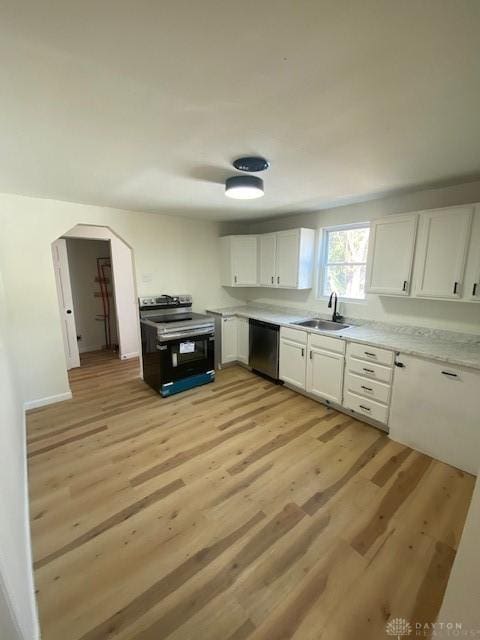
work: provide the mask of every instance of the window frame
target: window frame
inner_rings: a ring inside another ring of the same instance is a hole
[[[328,237],[331,232],[362,228],[367,228],[371,231],[371,221],[361,221],[363,222],[347,223],[319,228],[320,239],[319,247],[317,275],[316,292],[316,299],[321,300],[328,300],[330,296],[323,294],[328,254]],[[350,303],[364,305],[367,303],[367,292],[365,291],[365,298],[353,298],[338,295],[338,300]],[[365,263],[366,270],[365,285],[367,280],[367,275],[368,255],[369,245],[367,248],[367,259]],[[355,262],[356,263],[339,263],[342,264],[364,264]],[[369,244],[370,242],[370,232],[369,234]]]

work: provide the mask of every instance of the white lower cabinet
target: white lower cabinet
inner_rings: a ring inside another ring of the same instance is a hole
[[[387,426],[389,415],[389,407],[391,392],[391,383],[393,376],[394,352],[390,350],[357,343],[348,343],[344,385],[343,405],[349,409],[382,424]]]
[[[308,340],[308,356],[306,368],[306,390],[310,393],[320,398],[334,402],[340,405],[342,402],[345,342],[338,339],[315,334],[310,334]]]
[[[306,359],[305,355],[306,351],[306,345],[299,342],[295,342],[281,336],[280,341],[279,376],[281,380],[302,389],[306,389]]]
[[[389,422],[391,438],[465,471],[475,474],[479,472],[480,453],[480,372],[465,368],[407,355],[400,354],[397,359],[403,366],[395,371]]]
[[[290,384],[306,391],[322,399],[341,404],[342,398],[344,359],[345,344],[343,340],[286,328],[282,328],[280,335],[280,379]]]
[[[222,356],[221,360],[223,364],[236,361],[238,348],[237,347],[238,341],[237,320],[236,316],[222,317],[222,341],[221,345]]]
[[[248,365],[249,359],[249,322],[248,318],[241,317],[237,317],[237,359],[238,361]]]

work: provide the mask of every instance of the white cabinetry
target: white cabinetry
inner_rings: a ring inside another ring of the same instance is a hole
[[[222,364],[237,361],[238,343],[237,317],[235,316],[222,317],[222,356],[221,360]]]
[[[259,286],[271,287],[276,285],[276,233],[270,233],[268,234],[263,234],[258,236],[258,266],[259,270],[258,279]]]
[[[225,286],[257,286],[257,236],[253,235],[237,235],[235,236],[227,236],[220,239],[221,247],[221,283]]]
[[[414,293],[418,297],[454,299],[462,297],[465,266],[470,235],[472,216],[472,207],[459,207],[422,213],[420,222],[415,263],[415,282]]]
[[[412,269],[415,245],[418,215],[400,215],[374,221],[371,227],[369,247],[367,278],[367,292],[372,293],[408,296],[410,291]]]
[[[297,289],[307,289],[312,287],[314,254],[315,230],[301,228],[267,234],[259,235],[258,240],[259,253],[258,260],[259,269],[258,280],[260,286],[264,286]]]
[[[280,357],[279,376],[281,380],[306,391],[322,399],[341,404],[342,398],[345,342],[339,339],[298,330],[282,327],[280,331]]]
[[[249,359],[249,322],[248,318],[241,317],[237,317],[237,359],[238,361],[248,365]]]
[[[479,472],[480,450],[480,372],[474,370],[401,354],[397,359],[405,366],[396,369],[393,387],[389,426],[391,438],[468,472],[475,474]]]
[[[280,334],[279,378],[285,382],[302,389],[306,388],[306,364],[307,332],[281,327]]]
[[[306,390],[311,394],[338,404],[342,404],[342,398],[344,363],[345,341],[316,334],[310,334],[308,338],[308,355],[306,369]]]
[[[347,353],[345,373],[343,403],[345,407],[381,423],[386,425],[388,421],[391,392],[391,383],[393,375],[394,352],[389,350],[350,342],[347,346]]]
[[[471,237],[464,282],[463,294],[465,299],[467,300],[480,302],[480,206],[476,205],[472,228]]]

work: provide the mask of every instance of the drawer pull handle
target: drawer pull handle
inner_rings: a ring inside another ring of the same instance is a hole
[[[370,373],[374,373],[374,370],[373,370],[363,367],[363,370],[366,372]]]
[[[454,285],[453,290],[453,294],[456,294],[457,292],[458,286],[458,282],[455,282]]]
[[[302,348],[301,351],[301,356],[304,357],[304,348]]]
[[[312,361],[313,357],[313,352],[314,351],[310,350],[310,358]]]
[[[372,410],[368,407],[363,406],[365,405],[359,405],[359,409],[360,408],[366,411],[370,412]]]
[[[368,391],[372,392],[374,390],[371,388],[367,387],[363,385],[361,385],[361,388]]]
[[[406,291],[407,289],[408,282],[406,279],[403,283],[403,289],[401,290]]]
[[[454,377],[458,377],[457,374],[446,371],[441,371],[442,374],[447,376]]]
[[[477,284],[478,283],[474,283],[472,292],[472,296],[476,296]]]
[[[280,284],[280,276],[277,276],[277,284]]]
[[[235,275],[234,278],[234,283],[237,283],[237,275]]]
[[[364,354],[370,357],[376,357],[376,354],[371,352],[364,351]]]
[[[271,276],[271,282],[273,285],[274,281],[274,276]]]

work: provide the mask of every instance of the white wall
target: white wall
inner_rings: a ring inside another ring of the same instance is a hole
[[[51,243],[77,224],[107,225],[133,249],[138,296],[160,293],[191,293],[194,297],[194,308],[199,311],[206,308],[237,304],[236,292],[228,292],[220,287],[218,239],[218,227],[217,223],[178,217],[125,211],[108,208],[5,194],[0,194],[0,251],[5,263],[4,282],[8,292],[13,358],[21,373],[21,393],[23,401],[33,401],[68,392],[69,388],[66,370],[51,252]]]
[[[7,302],[3,286],[1,266],[0,267],[0,639],[5,640],[31,640],[37,637],[38,630],[33,585],[30,540],[25,439],[25,425],[22,398],[17,373],[12,365],[9,350],[9,330],[12,320],[7,314]]]
[[[223,224],[222,235],[229,233],[261,233],[303,226],[314,229],[353,222],[370,221],[387,215],[467,203],[480,202],[480,181],[442,188],[432,189],[397,195],[352,205],[344,206],[312,213],[293,215],[271,219],[254,224]],[[394,322],[476,333],[480,332],[480,304],[452,301],[435,301],[389,297],[369,294],[366,301],[355,303],[342,303],[339,308],[341,313],[351,317],[371,319],[388,322]],[[301,306],[324,313],[328,313],[326,299],[316,299],[316,285],[309,291],[293,291],[258,288],[244,289],[241,294],[245,300],[290,306]]]
[[[479,543],[480,521],[480,481],[477,480],[470,507],[461,540],[444,597],[443,603],[438,618],[438,622],[461,622],[463,631],[470,632],[470,637],[466,632],[465,637],[480,638],[480,562]],[[443,635],[439,632],[440,637],[450,637],[446,631]]]
[[[101,298],[94,296],[95,292],[100,292],[100,285],[96,281],[97,275],[97,257],[110,257],[110,243],[106,241],[75,239],[68,238],[67,243],[68,260],[72,292],[75,321],[77,333],[81,338],[78,342],[79,352],[83,352],[101,349],[105,344],[104,322],[97,317],[103,315],[103,307]],[[115,341],[116,329],[114,300],[110,299],[112,314],[111,318],[113,343]],[[107,286],[109,290],[113,290],[113,282]]]

